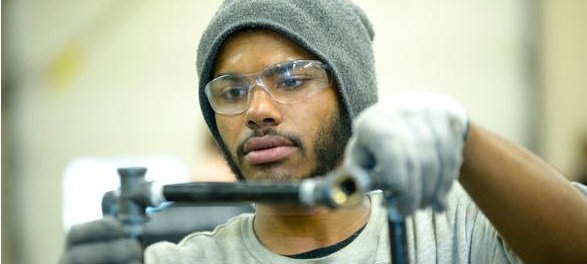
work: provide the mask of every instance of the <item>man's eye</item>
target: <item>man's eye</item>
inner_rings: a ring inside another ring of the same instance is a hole
[[[302,78],[294,77],[287,77],[289,78],[284,78],[280,80],[277,84],[277,88],[282,89],[294,89],[299,87],[303,85],[304,81]]]
[[[222,98],[230,100],[234,100],[242,98],[247,96],[247,89],[244,87],[228,87],[222,90],[221,96]]]

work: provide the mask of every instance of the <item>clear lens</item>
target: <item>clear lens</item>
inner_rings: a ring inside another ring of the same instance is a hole
[[[246,110],[248,106],[250,91],[254,86],[258,86],[270,94],[272,98],[281,103],[289,103],[312,95],[318,91],[330,85],[330,78],[323,63],[311,60],[295,60],[273,65],[258,73],[244,75],[230,74],[217,77],[206,85],[205,90],[206,95],[214,111],[219,114],[238,114]]]
[[[219,113],[224,114],[229,114],[241,111],[247,107],[248,101],[248,96],[250,85],[244,77],[240,76],[224,75],[214,80],[207,85],[206,90],[206,94],[214,110]]]

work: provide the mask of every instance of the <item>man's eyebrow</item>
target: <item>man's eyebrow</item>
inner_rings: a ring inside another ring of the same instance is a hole
[[[243,75],[235,72],[220,72],[213,75],[213,79],[216,78],[223,76],[232,76],[237,77],[235,76],[239,76]]]
[[[214,78],[211,79],[217,79],[215,78],[223,77],[224,80],[238,80],[242,79],[242,74],[232,72],[228,72],[226,73],[220,73],[212,77]]]

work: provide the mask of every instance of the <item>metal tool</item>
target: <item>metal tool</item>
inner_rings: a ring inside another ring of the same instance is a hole
[[[121,186],[119,195],[105,195],[103,202],[103,211],[108,201],[115,201],[118,207],[116,216],[123,224],[124,231],[128,236],[140,238],[148,218],[145,212],[148,206],[156,207],[165,202],[184,202],[200,204],[246,202],[293,203],[311,206],[316,205],[323,205],[333,208],[348,206],[356,204],[362,199],[364,193],[371,190],[379,189],[383,191],[388,214],[388,219],[391,251],[392,263],[397,264],[408,263],[406,226],[404,217],[396,213],[395,209],[393,192],[377,179],[371,179],[363,171],[334,171],[324,176],[298,181],[285,182],[281,181],[249,182],[201,182],[166,185],[161,185],[156,182],[149,182],[145,180],[146,168],[138,167],[118,168]]]
[[[300,181],[282,182],[265,181],[257,182],[198,182],[181,184],[161,185],[156,182],[149,182],[145,180],[146,168],[138,167],[118,168],[121,183],[120,190],[116,198],[106,194],[102,200],[116,200],[117,207],[116,217],[123,223],[124,230],[127,235],[138,238],[142,235],[144,226],[148,219],[145,212],[147,207],[156,207],[165,202],[184,202],[198,204],[246,202],[284,203],[293,203],[310,206],[317,205],[322,205],[334,208],[349,206],[360,202],[365,191],[362,186],[360,180],[348,173],[336,171],[324,176]],[[107,202],[103,201],[103,212],[105,207]]]

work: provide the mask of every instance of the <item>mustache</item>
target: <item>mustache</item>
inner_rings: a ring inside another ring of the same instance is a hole
[[[259,130],[255,130],[252,134],[248,136],[238,144],[236,152],[238,160],[241,160],[244,155],[244,147],[247,142],[252,138],[256,137],[260,137],[268,135],[271,136],[276,136],[284,138],[292,142],[293,146],[298,147],[303,155],[306,148],[300,137],[294,134],[290,133],[280,132],[273,128],[269,128],[267,129]]]

